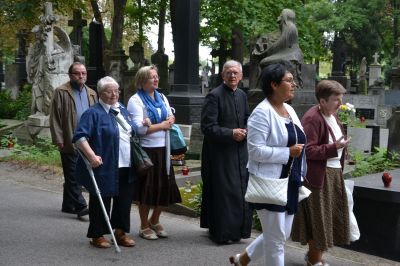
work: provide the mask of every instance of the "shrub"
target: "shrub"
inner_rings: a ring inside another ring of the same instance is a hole
[[[0,118],[8,119],[12,119],[25,120],[31,113],[31,104],[32,98],[31,85],[27,83],[21,91],[15,100],[11,98],[11,92],[8,90],[0,90]]]
[[[389,170],[400,167],[399,154],[395,153],[388,153],[387,148],[382,148],[374,147],[374,153],[368,157],[364,157],[361,153],[357,152],[353,156],[355,163],[355,168],[352,173],[352,177],[357,177],[361,176],[375,173],[382,172],[386,170]]]

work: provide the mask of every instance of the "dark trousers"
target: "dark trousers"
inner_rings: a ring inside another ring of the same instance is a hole
[[[78,153],[60,153],[64,176],[64,184],[63,197],[62,210],[67,211],[73,211],[78,212],[83,209],[87,207],[86,201],[82,195],[81,186],[77,182],[75,175],[75,170],[78,157]]]
[[[133,183],[128,183],[129,168],[119,168],[119,195],[112,197],[102,197],[108,216],[110,216],[111,199],[113,201],[111,215],[111,225],[113,229],[121,229],[125,232],[129,233],[130,229],[130,212],[133,199],[134,187]],[[110,233],[97,195],[90,194],[89,199],[89,219],[90,221],[87,236],[89,238],[96,238]]]

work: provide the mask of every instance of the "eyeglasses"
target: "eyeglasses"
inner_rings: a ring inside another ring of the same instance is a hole
[[[85,72],[72,72],[71,74],[78,76],[83,75],[81,76],[85,76],[88,74]]]
[[[225,75],[229,77],[232,76],[238,76],[242,73],[240,72],[232,71],[228,71],[224,73],[226,74]]]
[[[153,76],[149,78],[151,79],[149,80],[159,80],[159,76]]]
[[[292,80],[280,80],[288,83],[290,83],[292,85],[298,86],[297,85],[294,79],[290,79]]]
[[[103,91],[103,94],[104,92],[107,96],[114,95],[118,95],[122,92],[119,90],[113,90],[111,91]]]

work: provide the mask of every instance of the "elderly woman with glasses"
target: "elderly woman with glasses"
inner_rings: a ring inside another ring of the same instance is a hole
[[[155,240],[160,237],[165,238],[169,236],[160,221],[160,216],[164,208],[171,204],[181,202],[181,197],[175,179],[173,168],[170,163],[170,154],[168,154],[166,147],[166,137],[175,120],[166,97],[157,91],[159,79],[156,66],[146,66],[139,69],[135,77],[135,84],[138,92],[129,99],[127,107],[132,116],[134,122],[137,127],[141,145],[153,162],[154,166],[145,176],[140,176],[135,183],[135,191],[134,200],[138,202],[141,225],[139,232],[140,237],[149,240]],[[149,216],[151,207],[153,211],[150,217]]]
[[[255,177],[264,178],[288,178],[287,204],[283,206],[271,204],[250,203],[251,207],[256,210],[261,223],[263,233],[250,244],[243,253],[230,257],[230,262],[235,265],[245,265],[262,257],[264,258],[264,265],[275,266],[284,266],[284,245],[290,235],[294,214],[297,212],[299,189],[306,168],[303,149],[306,139],[300,121],[293,108],[284,102],[292,99],[297,86],[290,71],[291,66],[287,61],[266,66],[261,73],[261,87],[266,97],[254,110],[250,116],[247,125],[248,131],[247,142],[249,158],[248,163],[248,168],[250,175],[250,179]]]
[[[93,169],[94,175],[102,197],[107,213],[110,213],[111,200],[113,201],[111,215],[111,225],[115,232],[116,241],[120,246],[131,247],[136,244],[127,234],[130,230],[130,213],[133,196],[135,172],[131,165],[130,142],[130,136],[135,134],[135,127],[126,108],[118,102],[119,96],[119,85],[112,77],[104,77],[98,81],[97,90],[100,98],[98,103],[83,113],[73,139],[74,144],[85,156]],[[94,246],[100,248],[109,248],[112,244],[104,237],[109,231],[99,200],[84,161],[80,157],[77,164],[77,176],[80,182],[89,192],[89,214],[90,222],[87,237],[91,239],[90,243]]]

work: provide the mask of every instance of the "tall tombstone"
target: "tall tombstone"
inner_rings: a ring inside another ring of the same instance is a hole
[[[333,58],[332,65],[332,72],[330,78],[331,79],[341,83],[342,86],[347,89],[348,88],[348,84],[346,75],[345,70],[346,60],[347,46],[343,38],[339,36],[335,36],[335,38],[332,47]]]
[[[73,43],[74,53],[74,61],[78,61],[84,63],[85,61],[83,56],[82,55],[82,43],[83,33],[82,31],[83,27],[87,26],[87,22],[86,20],[82,20],[82,13],[80,9],[74,9],[73,14],[73,18],[72,20],[68,20],[68,26],[74,27],[73,28],[73,29],[69,36],[72,43]]]
[[[120,96],[120,101],[124,103],[125,98],[124,83],[123,84],[124,77],[124,73],[128,71],[127,59],[130,57],[125,54],[125,52],[122,48],[111,52],[107,57],[108,64],[110,64],[105,68],[110,72],[106,73],[106,74],[114,78],[119,84],[122,91],[122,93]]]
[[[170,92],[168,80],[168,55],[167,55],[162,51],[158,50],[156,53],[151,56],[151,60],[152,64],[157,66],[158,70],[159,80],[159,87],[162,93],[163,93],[167,96]]]
[[[16,68],[17,72],[16,74],[16,78],[18,89],[22,89],[22,86],[27,83],[26,58],[25,60],[26,54],[26,42],[27,34],[25,30],[21,30],[16,34],[18,41],[18,49],[15,60]]]
[[[400,108],[397,108],[387,122],[387,126],[389,130],[388,147],[388,151],[394,153],[392,152],[400,153],[400,134],[399,136],[400,128]]]
[[[87,66],[87,70],[88,74],[87,79],[87,85],[96,90],[97,81],[105,75],[105,71],[103,65],[103,52],[104,46],[102,37],[103,25],[96,21],[92,21],[89,25],[89,56]]]
[[[205,97],[200,94],[199,73],[198,69],[199,63],[199,0],[176,0],[173,7],[176,13],[173,23],[173,32],[175,59],[174,64],[174,81],[172,93],[168,95],[170,103],[175,109],[176,124],[191,124],[196,122],[200,122],[201,108]]]

